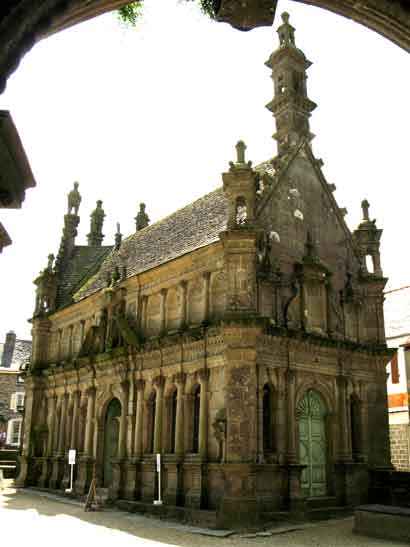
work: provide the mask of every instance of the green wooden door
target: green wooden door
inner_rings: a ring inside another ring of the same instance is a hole
[[[113,399],[108,406],[106,414],[104,438],[104,486],[109,487],[112,482],[112,459],[117,457],[119,434],[119,418],[121,415],[121,405],[118,399]]]
[[[299,462],[307,467],[302,471],[301,484],[303,494],[309,497],[315,497],[327,495],[326,480],[326,439],[325,420],[326,408],[320,395],[312,390],[308,390],[298,405],[297,412],[299,431]]]

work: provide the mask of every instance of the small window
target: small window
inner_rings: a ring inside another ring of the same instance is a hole
[[[17,411],[19,407],[25,406],[24,405],[24,400],[25,394],[22,392],[16,392],[18,393],[14,393],[11,395],[10,406],[10,410]]]
[[[391,381],[394,385],[399,383],[399,374],[398,359],[397,352],[396,352],[393,357],[390,363],[391,369]]]
[[[13,419],[8,422],[7,440],[7,444],[10,445],[17,446],[20,444],[20,440],[21,430],[22,419]]]

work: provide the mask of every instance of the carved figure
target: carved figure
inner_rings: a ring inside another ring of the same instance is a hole
[[[78,212],[80,204],[82,199],[80,194],[78,190],[79,183],[78,182],[74,182],[74,186],[73,190],[70,191],[68,195],[68,214],[72,214],[72,210],[74,209],[74,215],[78,215]]]
[[[97,207],[96,208],[91,215],[91,233],[98,234],[102,233],[103,222],[105,217],[105,213],[103,209],[102,208],[102,201],[98,199],[97,203]]]
[[[144,203],[140,203],[140,210],[135,218],[136,224],[136,231],[138,231],[148,226],[150,221],[149,217],[148,216],[145,211],[146,206]]]

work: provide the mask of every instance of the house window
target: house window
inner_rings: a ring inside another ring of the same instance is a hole
[[[21,392],[16,392],[11,395],[10,406],[10,410],[17,412],[18,408],[24,406],[24,400],[25,394]]]
[[[15,419],[9,420],[8,424],[7,437],[7,444],[9,445],[18,446],[20,442],[21,429],[22,419],[19,418]]]
[[[398,384],[399,382],[399,376],[398,359],[398,355],[396,351],[390,363],[391,369],[391,380],[393,384]]]

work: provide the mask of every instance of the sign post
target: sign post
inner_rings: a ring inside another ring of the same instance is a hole
[[[158,474],[158,500],[154,500],[153,504],[156,505],[161,505],[163,504],[161,496],[161,456],[160,454],[156,454],[156,470]]]
[[[74,449],[70,449],[68,453],[68,462],[70,466],[70,488],[66,489],[65,492],[70,493],[73,491],[73,469],[76,462],[76,450]]]

